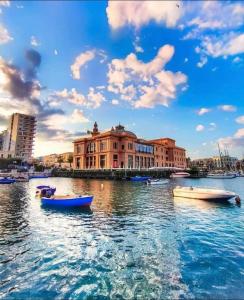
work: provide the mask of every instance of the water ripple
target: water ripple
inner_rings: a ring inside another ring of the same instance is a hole
[[[244,217],[243,208],[236,207],[233,203],[226,205],[181,199],[173,199],[171,189],[178,181],[172,181],[168,186],[160,187],[146,186],[139,183],[57,178],[33,180],[28,183],[18,184],[4,188],[0,187],[0,297],[11,299],[29,298],[86,299],[172,299],[207,298],[226,299],[230,298],[242,299],[244,294],[244,288],[240,283],[244,280],[244,238],[243,225]],[[40,184],[48,184],[55,185],[59,193],[91,193],[96,196],[90,210],[57,210],[41,207],[38,199],[34,198],[35,187]],[[243,179],[236,179],[235,185],[225,188],[236,191],[244,198]],[[206,181],[188,181],[187,185],[206,185]],[[217,186],[228,184],[218,180]],[[182,180],[182,184],[187,182]]]

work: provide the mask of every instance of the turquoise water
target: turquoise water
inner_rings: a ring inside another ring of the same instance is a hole
[[[244,200],[244,177],[227,180],[202,179],[198,180],[184,179],[175,179],[165,186],[147,186],[140,183],[56,178],[48,179],[34,179],[27,183],[18,183],[10,186],[0,185],[0,298],[11,299],[29,298],[64,299],[136,299],[182,299],[189,298],[240,299],[244,297],[244,208],[236,206],[233,200],[230,204],[210,203],[199,200],[172,199],[172,186],[178,185],[214,186],[237,192]],[[56,186],[58,193],[93,193],[95,198],[90,210],[57,210],[42,208],[38,199],[34,199],[35,187],[40,184],[50,184]]]

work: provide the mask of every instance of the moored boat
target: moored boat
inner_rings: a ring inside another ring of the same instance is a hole
[[[92,202],[93,198],[93,196],[87,195],[82,195],[84,196],[78,195],[68,195],[64,196],[58,195],[54,195],[56,196],[46,197],[42,197],[41,199],[42,205],[54,206],[59,207],[77,207],[90,206]]]
[[[206,176],[207,178],[220,179],[231,179],[236,177],[236,175],[234,174],[222,173],[224,174],[220,173],[211,173]]]
[[[30,177],[28,178],[33,179],[39,179],[48,178],[48,175],[30,175]]]
[[[166,179],[150,179],[148,180],[147,181],[147,185],[163,185],[168,183],[168,180]]]
[[[184,172],[175,172],[177,173],[172,173],[170,177],[173,178],[185,178],[190,177],[190,173]]]
[[[132,181],[141,182],[146,181],[152,178],[149,176],[133,176],[135,177],[131,177],[130,180]]]
[[[173,189],[173,193],[174,197],[178,197],[195,199],[208,200],[227,200],[237,196],[234,192],[223,190],[208,188],[188,187],[183,187],[177,186],[177,187]]]
[[[36,189],[36,196],[47,197],[53,196],[55,194],[56,190],[56,189],[57,188],[46,185],[41,185],[36,187],[37,191]]]
[[[0,184],[11,184],[16,182],[16,180],[11,178],[0,178]]]

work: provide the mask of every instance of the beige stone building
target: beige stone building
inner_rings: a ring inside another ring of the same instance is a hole
[[[72,167],[73,161],[73,152],[64,152],[66,153],[58,154],[52,154],[44,156],[42,158],[43,165],[46,167],[57,167],[68,168]]]
[[[174,167],[185,168],[186,164],[185,149],[176,146],[174,139],[164,138],[148,141],[143,139],[139,139],[133,132],[125,130],[124,126],[119,125],[114,128],[112,126],[111,130],[103,132],[99,132],[96,122],[94,125],[93,131],[79,139],[74,141],[74,169],[99,169],[122,168],[134,168],[169,167]]]

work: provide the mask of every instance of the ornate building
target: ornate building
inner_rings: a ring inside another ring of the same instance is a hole
[[[120,125],[111,128],[111,130],[103,132],[99,132],[97,123],[95,122],[93,130],[88,132],[88,135],[74,141],[74,169],[99,169],[122,168],[139,168],[162,167],[174,167],[185,168],[186,164],[185,149],[176,146],[174,140],[169,138],[164,138],[148,141],[143,139],[139,139],[133,132],[125,130],[124,126]]]

